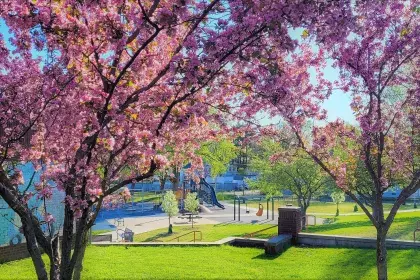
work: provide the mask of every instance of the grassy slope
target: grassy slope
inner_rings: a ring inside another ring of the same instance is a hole
[[[233,236],[241,236],[263,229],[273,226],[271,225],[263,225],[241,224],[219,224],[217,225],[196,225],[192,230],[191,226],[177,226],[173,227],[173,234],[168,236],[167,232],[167,228],[161,229],[156,230],[145,233],[135,235],[134,241],[141,242],[147,242],[152,241],[157,239],[161,241],[168,241],[176,237],[192,231],[197,230],[202,232],[202,241],[216,241],[226,237]],[[180,237],[180,241],[190,241],[193,239],[193,235],[189,235],[181,238]],[[272,236],[278,230],[274,228],[270,231]],[[263,238],[266,236],[258,236]]]
[[[264,255],[263,250],[251,248],[219,247],[131,247],[127,249],[123,247],[96,247],[92,246],[87,249],[82,279],[224,279],[376,279],[375,256],[374,250],[350,249],[300,248],[292,247],[280,256],[274,257],[268,257]],[[416,279],[420,274],[420,265],[415,260],[420,259],[420,251],[410,250],[389,250],[389,279]],[[30,259],[23,260],[0,265],[0,279],[34,279],[34,271]]]
[[[174,233],[168,237],[166,228],[160,229],[145,233],[136,235],[134,240],[139,242],[152,241],[156,239],[163,241],[167,241],[176,237],[194,230],[198,230],[202,231],[203,237],[203,241],[215,241],[230,236],[242,236],[272,226],[269,225],[233,224],[221,224],[217,225],[198,225],[191,229],[191,226],[180,226],[174,227]],[[323,234],[342,235],[362,237],[375,237],[375,229],[366,216],[342,216],[337,218],[336,222],[332,224],[312,226],[309,227],[306,232]],[[413,232],[416,226],[416,221],[420,219],[420,212],[412,212],[410,213],[401,213],[397,215],[389,232],[388,238],[393,239],[412,240],[413,236]],[[278,229],[274,228],[256,235],[255,238],[268,238],[276,234]],[[180,238],[180,241],[191,241],[193,237],[190,235],[185,237]]]
[[[376,236],[375,229],[367,217],[364,215],[362,216],[344,216],[338,217],[336,223],[325,225],[319,225],[308,228],[308,232],[311,232],[323,234],[346,235],[362,237],[370,237],[374,238]],[[407,213],[401,213],[397,214],[388,234],[388,238],[392,239],[413,240],[413,232],[416,227],[416,223],[420,218],[420,212],[411,212]]]
[[[157,193],[153,192],[146,192],[143,194],[140,192],[135,192],[132,197],[133,202],[152,202],[157,203],[161,201],[162,194]],[[128,201],[131,202],[131,199]]]
[[[312,202],[309,207],[307,211],[309,213],[319,213],[335,215],[336,211],[336,205],[331,202]],[[354,213],[354,209],[355,203],[348,202],[344,202],[339,205],[340,214]],[[276,209],[280,206],[284,206],[289,203],[297,206],[297,201],[281,201],[275,201],[274,209]],[[258,208],[259,202],[257,201],[249,201],[247,207]],[[400,210],[409,210],[413,209],[413,204],[401,205]],[[393,205],[391,203],[384,203],[384,211],[389,211]],[[266,207],[266,201],[263,201],[262,204],[265,210]],[[363,214],[363,211],[358,206],[359,210],[358,213]],[[271,209],[271,201],[269,204],[270,211]],[[233,203],[233,201],[230,202]],[[417,210],[420,211],[420,209]]]

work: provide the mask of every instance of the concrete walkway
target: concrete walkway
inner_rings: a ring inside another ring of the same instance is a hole
[[[222,224],[220,223],[229,224],[277,224],[277,219],[272,220],[271,212],[268,220],[266,217],[266,212],[264,212],[262,216],[256,216],[257,209],[250,208],[250,213],[246,214],[245,209],[241,207],[241,220],[238,221],[239,216],[236,216],[236,220],[233,220],[233,205],[224,203],[225,209],[221,209],[217,207],[208,206],[208,213],[201,213],[198,215],[202,218],[194,219],[194,223],[198,225],[211,224]],[[117,238],[117,230],[119,229],[123,230],[127,228],[131,230],[136,234],[144,233],[158,229],[167,228],[169,224],[168,218],[165,213],[157,215],[151,216],[124,217],[124,224],[117,224],[114,219],[108,219],[106,220],[109,224],[117,226],[117,228],[105,234],[112,234],[112,241],[114,242],[120,240],[120,237]],[[171,223],[175,226],[186,225],[192,224],[185,218],[181,218],[181,213],[179,216],[171,219]]]
[[[169,218],[165,215],[158,215],[160,216],[138,217],[124,217],[124,225],[120,224],[117,229],[110,232],[112,235],[112,241],[116,241],[122,238],[118,237],[117,239],[117,233],[118,229],[124,230],[126,228],[133,230],[134,234],[138,234],[151,231],[158,229],[164,228],[168,228],[169,224]],[[220,222],[203,217],[199,219],[194,219],[194,224],[200,225],[201,224],[216,224]],[[171,223],[175,226],[184,225],[188,225],[190,224],[187,219],[183,219],[176,217],[171,218]],[[115,220],[113,219],[106,220],[111,224],[114,224]],[[108,232],[103,234],[109,234]]]

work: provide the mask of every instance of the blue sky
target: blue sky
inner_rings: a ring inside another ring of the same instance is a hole
[[[355,125],[356,121],[350,106],[351,98],[349,94],[347,94],[340,90],[335,90],[327,101],[322,106],[327,110],[328,114],[328,121],[332,121],[338,118],[342,119],[347,122]],[[327,67],[324,69],[324,73],[327,78],[332,80],[336,78],[338,71],[331,67]]]
[[[327,110],[328,114],[328,121],[334,120],[338,118],[342,119],[347,122],[353,124],[356,122],[350,107],[351,99],[349,95],[339,90],[335,90],[328,100],[322,106]],[[332,81],[338,78],[338,71],[329,65],[324,69],[324,73],[327,78]],[[6,43],[10,48],[10,44],[7,42],[10,37],[7,27],[5,25],[4,21],[0,19],[0,32],[3,36],[7,43]],[[302,33],[303,29],[297,29],[290,32],[292,37],[299,40]],[[268,119],[263,119],[262,122],[265,123],[269,123],[272,122]],[[34,53],[34,56],[40,55],[40,53]],[[273,120],[275,122],[279,120]]]

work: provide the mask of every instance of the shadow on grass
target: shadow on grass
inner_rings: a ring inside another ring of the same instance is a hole
[[[346,279],[345,275],[351,275],[357,279],[361,279],[373,269],[376,267],[376,257],[375,250],[369,249],[335,249],[338,251],[330,258],[328,258],[328,265],[321,267],[325,267],[322,272],[327,276],[326,279],[337,279],[335,278]],[[340,275],[334,275],[332,274],[338,271],[332,268],[340,267]]]
[[[377,275],[376,264],[376,249],[337,249],[337,250],[332,257],[328,259],[328,266],[323,267],[323,274],[327,276],[326,279],[336,279],[334,278],[347,279],[344,275],[351,275],[356,279],[364,279],[368,277],[375,279]],[[418,279],[414,275],[418,275],[415,271],[419,269],[417,262],[412,260],[418,259],[418,251],[414,250],[400,249],[398,250],[388,250],[388,256],[387,260],[388,264],[388,273],[390,279]],[[340,278],[336,275],[332,275],[333,268],[340,267]]]
[[[264,253],[262,253],[252,258],[253,259],[267,260],[271,261],[276,259],[280,257],[284,253],[282,253],[275,255],[268,255]]]
[[[234,224],[240,224],[242,223],[237,223],[239,222],[232,220],[234,221],[229,221],[213,225],[215,226],[213,227],[221,227]]]
[[[140,242],[153,242],[160,238],[163,238],[171,236],[175,236],[175,234],[174,233],[170,234],[167,232],[163,232],[165,233],[159,233],[153,236],[147,238]]]
[[[306,232],[318,232],[329,231],[339,229],[348,228],[359,227],[370,226],[374,227],[370,221],[364,221],[344,222],[338,222],[340,221],[330,224],[320,225],[309,227],[308,227]]]

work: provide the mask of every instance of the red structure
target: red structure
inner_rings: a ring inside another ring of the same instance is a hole
[[[278,219],[278,235],[284,234],[288,234],[292,235],[294,242],[298,236],[298,233],[301,232],[302,228],[302,218],[301,209],[298,207],[281,207],[277,209],[279,214]]]

